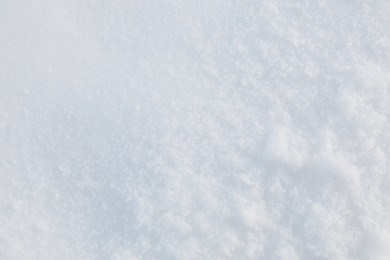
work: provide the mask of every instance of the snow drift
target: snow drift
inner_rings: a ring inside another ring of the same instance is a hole
[[[243,0],[89,1],[1,0],[0,9],[0,259],[390,259],[390,3],[386,1],[265,1]]]

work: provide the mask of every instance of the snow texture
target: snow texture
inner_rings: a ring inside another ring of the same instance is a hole
[[[390,2],[386,0],[296,0],[214,0],[0,0],[0,260],[58,259],[104,260],[153,259],[337,259],[390,260]]]

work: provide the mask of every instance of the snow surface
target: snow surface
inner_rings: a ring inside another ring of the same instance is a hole
[[[271,1],[243,0],[0,0],[0,259],[268,259],[390,259],[390,1],[373,0]]]

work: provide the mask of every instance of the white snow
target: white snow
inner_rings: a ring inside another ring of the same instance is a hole
[[[117,259],[335,259],[390,260],[390,3],[385,0],[328,1],[182,0],[87,0],[0,0],[0,259]]]

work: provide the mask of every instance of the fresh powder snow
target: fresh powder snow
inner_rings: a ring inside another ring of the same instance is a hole
[[[389,260],[390,253],[390,1],[384,0],[296,0],[111,0],[0,0],[0,260],[103,260],[260,259],[309,260],[318,259]]]

